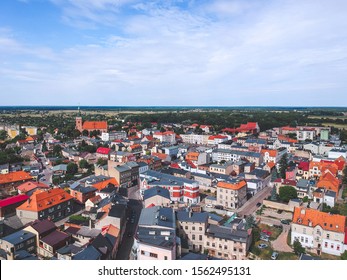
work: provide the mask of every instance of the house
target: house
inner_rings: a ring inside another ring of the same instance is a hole
[[[175,144],[176,142],[176,134],[172,131],[166,131],[164,132],[156,132],[153,134],[153,138],[161,140],[159,141],[161,142],[167,142],[171,144]]]
[[[101,260],[102,256],[102,252],[101,254],[96,248],[91,245],[89,245],[81,251],[72,257],[72,260]]]
[[[41,238],[40,238],[38,250],[38,254],[45,258],[51,258],[56,256],[57,254],[57,250],[67,245],[70,239],[69,235],[63,232],[56,230],[47,235]]]
[[[298,166],[297,171],[297,179],[301,178],[304,179],[309,179],[310,174],[309,169],[309,167],[310,163],[306,161],[301,161]]]
[[[297,190],[297,194],[298,198],[302,199],[303,198],[306,196],[309,197],[310,195],[310,184],[309,180],[303,179],[299,179],[297,183],[295,189]]]
[[[35,244],[36,235],[30,232],[24,230],[20,230],[1,239],[0,240],[0,249],[4,250],[6,252],[7,256],[7,260],[14,260],[18,257],[17,256],[21,251],[25,251],[30,254],[35,254],[36,252],[36,242]]]
[[[302,141],[304,141],[308,139],[313,141],[316,136],[316,131],[314,129],[310,129],[308,128],[306,129],[301,129],[297,131],[296,130],[296,134],[297,140]]]
[[[283,156],[287,152],[286,149],[282,148],[278,149],[263,149],[262,148],[261,153],[263,156],[263,160],[265,163],[272,162],[276,164],[278,163]]]
[[[79,202],[83,204],[89,199],[95,196],[95,194],[97,190],[96,188],[88,186],[84,186],[80,184],[74,188],[71,188],[70,186],[70,195],[73,197]]]
[[[245,230],[243,220],[239,219],[235,219],[229,226],[226,226],[211,224],[207,227],[204,242],[204,248],[208,253],[209,257],[215,257],[220,258],[226,260],[246,260],[249,249],[252,241],[251,230]]]
[[[174,211],[170,208],[156,206],[154,207],[142,209],[136,233],[134,237],[134,241],[131,253],[131,259],[142,260],[174,260],[180,255],[179,240],[176,236],[176,220]]]
[[[233,133],[231,134],[239,133],[256,134],[260,132],[260,130],[259,126],[257,122],[249,122],[246,124],[241,124],[239,127],[235,128],[226,128],[222,130],[223,132],[228,133]]]
[[[0,174],[8,174],[10,172],[9,163],[5,164],[0,165]]]
[[[169,190],[157,186],[152,188],[145,190],[143,195],[144,205],[145,208],[156,206],[160,206],[169,207],[171,202]]]
[[[16,215],[16,208],[22,204],[29,199],[29,196],[25,195],[18,195],[10,197],[0,200],[0,218],[8,218],[8,217]]]
[[[40,182],[28,181],[30,182],[26,182],[18,186],[17,189],[19,194],[25,194],[29,196],[30,196],[34,193],[33,192],[39,189],[46,190],[50,188],[49,186],[41,182]]]
[[[212,161],[214,161],[221,162],[222,160],[227,161],[238,161],[242,159],[245,159],[250,162],[255,163],[256,166],[259,166],[263,161],[263,157],[261,153],[245,151],[241,151],[236,149],[214,149],[212,153]]]
[[[247,194],[249,194],[253,196],[258,192],[264,188],[264,185],[262,180],[258,179],[246,179],[247,185]]]
[[[319,255],[325,253],[340,256],[344,251],[345,230],[346,220],[346,216],[338,215],[322,212],[318,210],[295,207],[291,227],[291,243],[292,245],[296,239],[300,242],[302,246],[313,251]]]
[[[73,212],[73,197],[63,190],[58,188],[46,191],[40,190],[35,191],[31,197],[24,203],[15,210],[17,215],[23,223],[27,223],[35,220],[50,219],[53,221],[57,221],[62,219],[72,214]]]
[[[233,168],[233,163],[231,162],[226,162],[223,164],[211,164],[209,167],[209,172],[212,173],[216,173],[220,174],[229,175],[234,171]]]
[[[16,172],[11,172],[7,174],[0,174],[0,188],[4,190],[5,189],[14,188],[25,182],[32,180],[32,176],[28,173],[23,171],[14,171]]]
[[[56,230],[57,228],[54,223],[54,222],[47,220],[36,220],[34,221],[29,223],[25,229],[27,231],[33,233],[36,237],[36,246],[38,249],[38,254],[40,250],[39,244],[40,246],[40,239],[48,235]]]
[[[208,145],[208,140],[210,136],[209,135],[197,134],[192,133],[190,134],[180,134],[183,143],[193,144],[204,145]]]
[[[340,180],[329,172],[326,172],[320,177],[317,183],[317,188],[323,188],[323,189],[332,191],[336,193],[338,193],[340,188]]]
[[[100,147],[96,150],[96,157],[98,158],[109,159],[111,151],[113,151],[110,148]]]
[[[58,164],[60,165],[53,166],[52,170],[54,175],[62,175],[66,174],[67,170],[67,164]]]
[[[193,180],[185,178],[175,176],[155,171],[149,170],[141,175],[141,190],[143,191],[150,188],[158,186],[169,190],[170,194],[171,201],[176,202],[183,202],[189,204],[195,204],[200,202],[199,190],[199,186],[197,182]]]
[[[205,152],[188,152],[185,157],[186,161],[190,161],[195,165],[202,165],[206,164],[210,162],[209,157],[209,155]]]
[[[204,251],[204,243],[205,233],[208,223],[209,214],[206,212],[193,212],[190,210],[186,211],[184,210],[182,211],[177,211],[177,226],[180,238],[186,241],[188,246],[188,250],[192,252],[200,252],[200,253]]]
[[[229,140],[228,136],[224,135],[212,135],[208,137],[208,143],[206,144],[211,145],[217,145],[221,143],[225,142]]]
[[[241,180],[235,179],[237,180],[233,180],[226,182],[221,181],[217,183],[217,204],[223,206],[228,209],[237,209],[241,207],[247,200],[247,183],[245,180]]]
[[[115,178],[103,178],[101,181],[90,184],[99,191],[100,191],[105,188],[109,186],[119,187],[119,184]]]

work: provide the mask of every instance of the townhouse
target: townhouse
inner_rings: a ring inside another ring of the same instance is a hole
[[[240,208],[247,200],[247,182],[244,180],[242,180],[235,179],[230,181],[226,182],[221,181],[217,183],[217,204],[222,206],[228,209],[232,209],[234,210]]]

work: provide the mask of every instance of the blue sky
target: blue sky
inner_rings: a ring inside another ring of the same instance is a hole
[[[0,0],[0,87],[1,105],[134,105],[176,105],[269,106],[347,106],[347,19],[347,0],[318,1],[314,0],[267,0],[164,0],[160,1],[114,0]]]

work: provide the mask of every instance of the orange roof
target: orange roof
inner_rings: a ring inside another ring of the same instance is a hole
[[[289,142],[292,143],[298,143],[298,140],[294,139],[291,138],[284,135],[278,135],[278,140],[283,141]]]
[[[262,149],[261,152],[264,156],[265,153],[269,153],[269,156],[272,157],[276,157],[277,155],[277,150],[267,149]]]
[[[107,122],[105,121],[87,121],[83,123],[83,130],[104,130],[108,128]]]
[[[225,182],[218,182],[217,187],[229,189],[236,190],[243,189],[241,188],[246,187],[247,184],[246,181],[242,180],[243,181],[238,181],[240,182],[233,184],[235,183]]]
[[[321,165],[321,169],[320,169],[322,173],[324,173],[328,171],[331,171],[329,172],[336,176],[338,172],[338,166],[334,163],[322,163]]]
[[[275,165],[275,163],[271,161],[272,162],[268,162],[267,165],[268,166],[269,166],[271,170]]]
[[[105,234],[107,233],[117,238],[119,236],[120,230],[120,229],[115,226],[111,224],[105,228]]]
[[[341,215],[335,215],[327,213],[312,209],[304,209],[297,207],[295,207],[293,218],[293,223],[309,226],[311,222],[313,227],[318,225],[325,230],[343,233],[345,228],[346,217]]]
[[[339,189],[340,183],[339,179],[329,172],[327,172],[321,176],[317,184],[318,189],[319,188],[323,188],[334,191],[334,192],[338,193]]]
[[[17,208],[17,209],[25,211],[31,211],[36,212],[51,208],[51,207],[73,199],[73,197],[69,194],[63,190],[59,188],[55,188],[47,191],[39,190],[35,191],[28,201],[23,204]]]
[[[31,180],[32,178],[32,177],[29,173],[22,171],[16,171],[18,172],[13,172],[6,174],[0,174],[0,185],[4,184],[17,182],[27,180]]]
[[[28,192],[36,188],[50,188],[49,186],[41,182],[36,182],[28,181],[30,182],[26,182],[18,186],[17,189],[18,190],[21,192]]]
[[[97,195],[97,196],[91,198],[88,200],[94,204],[96,204],[102,200],[100,196],[101,195]]]
[[[199,154],[198,152],[189,152],[188,154],[187,152],[186,159],[189,160],[194,160],[194,161],[198,160]]]
[[[133,149],[139,148],[142,149],[142,146],[139,144],[133,144],[135,145],[131,145],[130,148]]]
[[[119,184],[115,178],[112,178],[108,179],[104,181],[94,184],[92,186],[100,191],[101,190],[105,188],[110,184],[113,184],[115,186],[119,186]]]
[[[291,131],[297,131],[298,129],[294,127],[286,126],[282,127],[282,130]]]
[[[166,160],[168,156],[167,154],[159,153],[153,153],[150,155],[155,156],[162,160]]]

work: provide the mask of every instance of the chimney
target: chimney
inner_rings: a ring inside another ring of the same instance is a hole
[[[188,213],[189,218],[191,218],[193,214],[192,210],[190,209]]]

